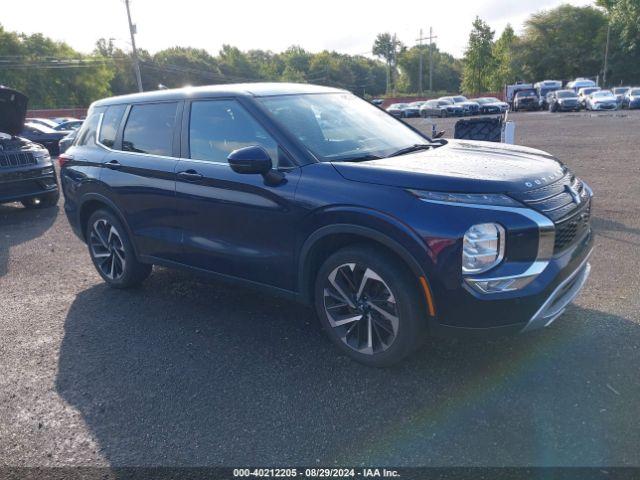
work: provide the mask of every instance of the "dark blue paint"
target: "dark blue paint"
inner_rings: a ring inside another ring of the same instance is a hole
[[[190,268],[277,289],[303,300],[309,300],[309,282],[314,273],[306,270],[307,256],[314,243],[337,233],[357,234],[387,246],[403,258],[417,277],[425,275],[435,298],[437,318],[429,319],[435,331],[442,326],[471,328],[520,327],[529,319],[554,288],[583,260],[593,241],[590,236],[553,259],[545,272],[523,290],[507,294],[482,296],[463,286],[461,271],[462,236],[473,223],[498,222],[508,230],[507,259],[491,272],[492,276],[509,275],[536,258],[538,226],[522,216],[508,212],[449,206],[422,202],[405,190],[411,188],[458,192],[510,192],[527,190],[526,182],[559,174],[565,167],[551,156],[523,147],[487,146],[464,142],[454,143],[431,151],[357,164],[318,163],[285,132],[280,130],[254,98],[259,86],[240,91],[222,85],[216,89],[175,92],[161,92],[98,102],[94,109],[119,102],[179,100],[182,117],[177,122],[174,150],[175,158],[113,151],[98,146],[91,148],[72,147],[69,153],[73,158],[62,170],[66,212],[76,232],[82,232],[83,206],[105,197],[127,225],[137,253],[142,261]],[[264,176],[235,173],[229,165],[189,159],[186,118],[192,98],[237,98],[275,139],[292,160],[292,166],[281,169],[285,181],[269,183]],[[275,86],[261,94],[283,94]],[[121,143],[122,125],[114,148]]]

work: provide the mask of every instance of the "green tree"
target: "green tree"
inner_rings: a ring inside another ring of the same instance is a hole
[[[490,77],[494,63],[493,52],[493,43],[494,31],[492,31],[488,24],[478,17],[476,17],[473,23],[463,61],[462,89],[465,93],[472,94],[476,94],[490,89]]]
[[[396,70],[398,57],[398,53],[404,51],[405,49],[404,45],[396,39],[395,35],[392,36],[390,33],[382,33],[377,35],[372,48],[372,53],[386,62],[387,68],[387,93],[396,88],[396,80],[397,74]]]
[[[398,61],[401,72],[399,85],[401,90],[410,93],[415,93],[427,90],[429,85],[429,46],[422,46],[423,58],[423,84],[421,89],[419,83],[420,47],[416,46],[405,51],[400,55]],[[460,88],[462,63],[446,52],[441,52],[435,44],[432,47],[432,55],[433,69],[432,73],[433,87],[434,91],[441,91],[458,92]]]
[[[519,44],[519,40],[510,24],[507,25],[501,35],[493,45],[492,50],[494,65],[490,75],[490,86],[491,90],[498,91],[502,90],[506,84],[511,84],[522,78],[522,68],[520,59]]]
[[[596,76],[602,71],[607,22],[604,13],[593,7],[576,7],[569,5],[563,5],[554,9],[533,14],[525,23],[524,33],[521,39],[523,67],[529,78],[541,80],[547,78],[567,80],[580,76]]]

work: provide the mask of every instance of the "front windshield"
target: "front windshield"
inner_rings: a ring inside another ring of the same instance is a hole
[[[516,96],[521,97],[526,97],[535,96],[536,94],[536,92],[532,91],[521,91],[516,94]]]
[[[463,96],[456,96],[452,98],[455,103],[467,102],[467,98]]]
[[[616,94],[622,94],[626,93],[629,89],[626,87],[617,87],[619,88],[614,88],[613,92]]]
[[[632,89],[631,91],[630,89],[629,95],[633,95],[634,96],[640,95],[640,89]]]
[[[595,87],[593,88],[586,88],[582,90],[583,94],[583,95],[587,95],[597,91],[599,90],[599,87]]]
[[[429,143],[428,139],[417,133],[401,122],[368,103],[351,94],[345,93],[330,93],[326,94],[306,94],[266,97],[259,99],[280,125],[292,134],[312,153],[321,161],[345,161],[369,157],[384,157],[412,145]]]
[[[556,92],[556,96],[559,98],[575,98],[576,96],[575,92],[567,90],[563,91],[560,91]]]
[[[613,95],[613,93],[609,91],[598,91],[592,94],[593,97],[596,98],[612,97]]]

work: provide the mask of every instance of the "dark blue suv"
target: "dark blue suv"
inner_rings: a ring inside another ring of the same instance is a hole
[[[153,264],[184,268],[258,286],[314,305],[321,322],[338,348],[362,363],[379,366],[393,364],[418,347],[426,335],[527,331],[549,325],[578,293],[587,278],[593,240],[590,222],[591,189],[550,154],[524,147],[429,138],[376,107],[344,91],[317,86],[290,84],[248,84],[166,90],[95,101],[73,146],[60,159],[66,214],[75,231],[87,243],[95,268],[107,283],[121,289],[139,284],[150,274]]]

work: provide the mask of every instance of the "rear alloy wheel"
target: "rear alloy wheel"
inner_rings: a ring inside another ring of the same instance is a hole
[[[316,281],[315,298],[317,311],[325,330],[342,351],[359,362],[373,366],[389,366],[399,361],[420,345],[426,331],[427,319],[413,276],[400,261],[382,251],[366,246],[359,247],[349,247],[339,251],[330,257],[321,268]]]
[[[152,269],[152,265],[140,263],[137,259],[131,243],[121,222],[111,212],[104,210],[98,210],[91,215],[87,224],[86,237],[91,258],[97,271],[108,285],[118,288],[126,288],[138,285],[147,278]]]

